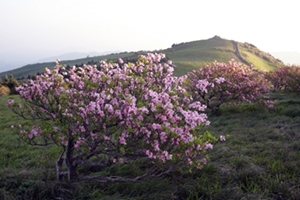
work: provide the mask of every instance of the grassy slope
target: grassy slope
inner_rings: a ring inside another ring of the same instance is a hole
[[[248,199],[297,199],[300,194],[299,183],[300,169],[297,167],[300,163],[300,156],[299,152],[300,140],[300,107],[299,109],[300,99],[298,95],[280,94],[273,94],[273,99],[277,100],[274,110],[268,111],[251,105],[247,105],[236,107],[223,107],[223,114],[218,117],[211,117],[211,124],[207,129],[214,133],[221,134],[229,134],[227,142],[219,145],[211,152],[211,166],[216,168],[211,180],[207,180],[207,185],[201,189],[206,191],[206,187],[218,187],[211,191],[217,195],[219,200],[223,194],[223,199],[240,199],[245,196]]]
[[[8,98],[14,98],[17,102],[20,100],[18,96],[0,96],[0,133],[0,160],[1,166],[0,170],[1,176],[7,170],[11,173],[33,173],[29,171],[35,170],[33,171],[39,170],[49,164],[50,159],[52,161],[57,158],[56,155],[57,151],[53,148],[45,147],[43,148],[31,146],[20,140],[16,134],[12,134],[11,127],[12,124],[17,124],[23,120],[12,113],[10,109],[6,105]],[[55,167],[51,162],[51,168]],[[42,149],[43,153],[40,153]]]
[[[249,49],[245,48],[245,46],[244,45],[240,43],[239,46],[239,50],[244,59],[245,59],[250,63],[256,68],[259,70],[270,71],[271,71],[278,68],[281,64],[279,63],[275,63],[271,62],[266,59],[265,59],[261,56],[256,55],[255,52],[249,51]]]
[[[201,67],[216,60],[219,62],[226,62],[231,59],[237,59],[231,41],[218,38],[212,38],[210,39],[191,42],[180,44],[172,48],[162,51],[164,53],[175,63],[176,67],[175,71],[175,75],[181,75],[186,74],[187,71],[191,71]]]
[[[31,147],[18,140],[17,136],[11,134],[10,127],[11,123],[17,123],[20,119],[14,116],[5,105],[8,97],[0,97],[0,138],[0,199],[14,199],[18,197],[28,198],[34,195],[36,199],[54,199],[59,196],[65,199],[178,199],[297,199],[300,195],[300,153],[300,100],[299,95],[276,93],[271,97],[277,101],[273,110],[266,110],[251,104],[245,104],[237,107],[231,106],[221,106],[222,116],[210,116],[211,125],[204,128],[215,135],[229,135],[226,142],[217,144],[210,152],[210,161],[203,169],[188,175],[172,174],[166,178],[153,179],[138,183],[115,183],[111,184],[99,183],[61,184],[55,182],[54,164],[59,152],[55,147]],[[123,165],[103,170],[104,174],[116,173],[123,174],[132,173],[136,169],[129,166]]]
[[[222,38],[216,36],[209,39],[183,43],[174,46],[174,47],[159,51],[165,53],[174,63],[177,66],[174,73],[177,76],[183,75],[190,71],[194,70],[214,61],[223,62],[227,62],[231,59],[239,60],[235,53],[232,42],[231,40],[222,39]],[[278,67],[278,63],[274,64],[273,60],[272,62],[266,61],[263,57],[265,53],[256,48],[247,48],[241,43],[239,43],[240,52],[244,59],[245,59],[251,63],[256,67],[261,70],[265,70],[267,71],[272,70]],[[0,77],[7,75],[13,74],[15,78],[24,76],[25,78],[29,75],[34,75],[38,72],[43,72],[45,67],[52,68],[56,65],[52,62],[53,63],[41,63],[28,65],[21,68],[5,72],[0,73]],[[136,52],[113,54],[102,56],[86,58],[68,61],[63,61],[62,64],[69,65],[81,64],[82,63],[84,64],[92,60],[96,62],[105,59],[116,59],[120,57],[129,57],[133,58],[140,54],[146,53],[141,51],[142,52]],[[257,52],[256,54],[253,52]]]

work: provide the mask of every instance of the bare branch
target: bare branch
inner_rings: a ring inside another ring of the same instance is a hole
[[[118,176],[108,176],[110,177],[98,175],[92,176],[81,176],[79,177],[79,181],[90,181],[109,182],[139,182],[143,180],[145,178],[154,178],[161,177],[169,173],[172,169],[172,167],[171,167],[166,171],[164,171],[156,174],[155,171],[157,171],[157,169],[154,169],[149,171],[143,175],[135,177],[136,178],[126,178]]]

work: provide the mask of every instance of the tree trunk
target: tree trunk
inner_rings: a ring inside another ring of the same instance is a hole
[[[61,181],[62,179],[63,174],[62,171],[63,158],[61,157],[57,160],[56,165],[56,177],[57,181]]]
[[[76,169],[78,167],[74,166],[74,165],[71,159],[69,160],[66,156],[65,161],[68,171],[68,181],[72,182],[78,180],[78,175]]]
[[[76,170],[77,166],[77,165],[74,164],[73,156],[74,150],[74,143],[72,138],[69,138],[68,145],[67,149],[66,150],[65,164],[66,164],[68,171],[68,181],[73,182],[71,181],[76,181],[78,179],[78,175]]]

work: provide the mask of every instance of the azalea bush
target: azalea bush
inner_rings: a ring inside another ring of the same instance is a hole
[[[268,72],[266,75],[267,79],[270,80],[274,87],[274,90],[277,91],[295,92],[299,92],[300,90],[300,66],[294,65],[290,66],[283,66],[274,71]]]
[[[266,79],[263,72],[259,72],[251,68],[233,60],[231,60],[227,63],[214,62],[194,71],[188,73],[187,78],[186,87],[191,93],[193,99],[198,101],[207,106],[207,111],[213,113],[217,114],[221,105],[225,103],[231,103],[235,104],[243,102],[263,101],[263,103],[272,108],[273,102],[261,97],[269,92],[271,85]]]
[[[117,63],[108,63],[102,60],[100,68],[88,65],[78,68],[74,67],[69,70],[58,64],[53,70],[46,69],[45,73],[38,76],[34,79],[16,88],[24,102],[19,104],[10,99],[7,104],[13,112],[29,120],[26,123],[12,126],[22,139],[32,145],[57,145],[62,149],[56,164],[57,179],[61,181],[64,174],[63,165],[67,167],[68,181],[102,179],[111,181],[127,179],[87,175],[83,176],[78,173],[78,166],[98,166],[103,167],[110,166],[116,163],[123,164],[128,164],[140,158],[146,158],[154,163],[170,163],[171,168],[178,166],[184,166],[200,168],[207,162],[205,155],[206,150],[212,148],[216,138],[207,133],[200,134],[201,126],[208,125],[207,115],[203,111],[207,108],[205,104],[194,100],[188,94],[184,86],[184,77],[176,77],[172,76],[173,71],[172,62],[165,59],[164,54],[147,54],[139,57],[136,63],[125,63],[120,58]],[[135,180],[152,174],[149,172],[143,176],[137,177],[130,180]],[[203,92],[210,88],[202,87]],[[222,135],[221,140],[226,140]]]

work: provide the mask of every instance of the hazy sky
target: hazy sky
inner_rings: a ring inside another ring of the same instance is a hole
[[[260,49],[267,52],[290,51],[300,51],[299,7],[296,0],[188,0],[181,1],[159,0],[30,0],[0,0],[0,70],[4,71],[5,66],[1,66],[1,62],[6,62],[8,66],[14,66],[18,63],[30,63],[45,58],[71,52],[90,52],[151,50],[168,48],[174,43],[186,42],[211,38],[216,35],[226,39],[252,43]]]

